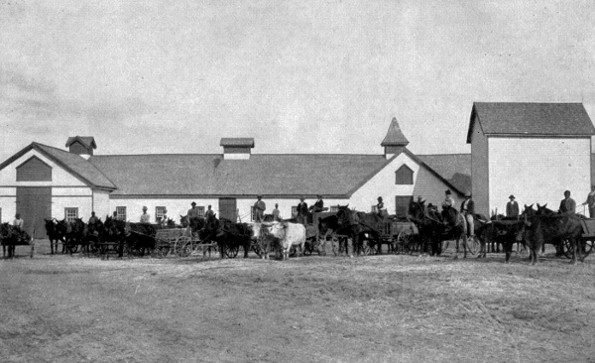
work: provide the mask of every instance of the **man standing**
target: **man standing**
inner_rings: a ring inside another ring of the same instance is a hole
[[[276,202],[275,207],[272,212],[273,220],[275,221],[279,221],[281,220],[279,208],[278,210],[278,202],[277,204]]]
[[[305,225],[307,221],[308,209],[307,203],[304,202],[305,198],[303,197],[304,196],[300,197],[300,202],[297,206],[297,223],[300,223]]]
[[[589,215],[590,218],[595,218],[595,185],[591,185],[591,191],[588,195],[587,200],[581,205],[588,205]]]
[[[208,208],[206,212],[205,213],[205,219],[208,219],[214,217],[214,211],[212,210],[212,206],[210,205],[208,205]]]
[[[266,208],[265,202],[261,200],[263,196],[259,195],[258,194],[257,199],[257,200],[254,205],[255,221],[261,223],[264,219],[264,212]]]
[[[576,210],[576,202],[570,197],[571,193],[568,189],[564,193],[565,198],[561,201],[558,212],[562,214],[566,214],[570,215],[575,214]]]
[[[94,224],[98,222],[99,219],[96,216],[95,212],[93,210],[90,218],[89,218],[88,222],[89,226],[90,224]]]
[[[378,197],[377,199],[378,203],[377,202],[376,208],[378,216],[379,216],[383,218],[386,216],[388,216],[388,214],[385,207],[384,206],[383,199],[382,197]]]
[[[193,201],[191,204],[192,208],[188,210],[187,215],[188,219],[199,217],[199,212],[195,202]]]
[[[150,216],[147,212],[147,207],[145,206],[143,206],[142,211],[143,209],[143,213],[140,218],[140,223],[144,223],[149,224],[150,222]]]
[[[506,208],[506,217],[511,218],[518,218],[519,214],[519,208],[518,204],[515,199],[515,196],[511,194],[509,197],[510,201],[507,203]]]
[[[471,197],[471,193],[466,191],[465,195],[465,199],[461,205],[461,212],[465,218],[466,222],[467,230],[467,237],[474,237],[474,203]]]

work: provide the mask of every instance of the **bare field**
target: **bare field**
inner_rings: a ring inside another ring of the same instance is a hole
[[[591,255],[584,264],[570,265],[566,259],[544,258],[538,266],[529,266],[516,255],[510,264],[504,264],[502,255],[489,255],[487,260],[385,255],[355,258],[339,257],[302,257],[285,261],[263,261],[256,258],[227,260],[163,259],[103,260],[78,256],[48,256],[42,244],[41,251],[33,260],[24,257],[0,261],[0,356],[3,362],[299,362],[572,362],[595,362],[595,264]]]

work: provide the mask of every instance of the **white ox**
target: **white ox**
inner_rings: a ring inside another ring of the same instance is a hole
[[[267,223],[269,222],[261,223],[254,222],[250,223],[253,233],[252,239],[257,242],[260,250],[260,255],[262,259],[269,259],[269,252],[274,251],[272,250],[278,251],[280,248],[280,240],[271,234],[270,230],[274,223]]]
[[[274,223],[267,227],[267,232],[261,234],[267,234],[279,240],[281,245],[284,260],[288,259],[289,253],[292,246],[299,246],[302,256],[305,247],[306,235],[306,230],[304,225],[300,224],[285,222],[278,223]]]

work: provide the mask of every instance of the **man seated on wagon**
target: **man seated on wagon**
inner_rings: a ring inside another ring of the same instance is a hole
[[[571,193],[568,189],[564,193],[564,198],[565,199],[561,200],[558,212],[562,214],[570,215],[574,215],[576,212],[576,202],[570,197]]]
[[[322,199],[322,195],[317,195],[317,200],[314,204],[314,205],[309,208],[310,212],[312,213],[316,213],[324,211],[324,203]]]
[[[92,210],[91,216],[88,221],[88,224],[94,224],[98,222],[99,220],[96,216],[95,212],[93,211]]]
[[[199,217],[199,211],[197,207],[196,208],[196,203],[193,201],[191,204],[192,208],[188,210],[187,215],[188,219],[190,219],[194,217]]]
[[[384,218],[388,216],[388,213],[385,207],[383,202],[383,198],[379,196],[377,199],[378,202],[376,206],[376,213],[382,218]]]
[[[300,197],[300,202],[297,206],[297,223],[300,223],[305,225],[307,222],[308,210],[308,206],[306,202],[305,201],[305,197],[301,196],[303,197]]]
[[[16,213],[15,218],[13,221],[13,227],[17,228],[20,232],[23,228],[24,222],[25,221],[21,218],[20,213]]]
[[[207,210],[205,213],[205,219],[208,219],[214,216],[214,211],[212,210],[212,206],[210,205],[208,205]]]

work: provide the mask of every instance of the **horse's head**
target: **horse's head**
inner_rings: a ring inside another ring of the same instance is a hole
[[[188,227],[189,223],[189,220],[187,215],[184,216],[180,215],[180,221],[181,225],[185,228]]]
[[[537,203],[537,210],[535,214],[538,215],[550,215],[555,214],[555,212],[547,207],[547,203],[542,206]]]
[[[418,199],[418,201],[411,200],[409,204],[409,210],[408,212],[411,217],[418,220],[423,219],[426,210],[425,201],[420,199]]]
[[[338,210],[336,215],[337,219],[337,223],[341,226],[346,226],[351,224],[352,223],[353,215],[353,211],[348,208],[348,205],[342,206],[338,205]]]

